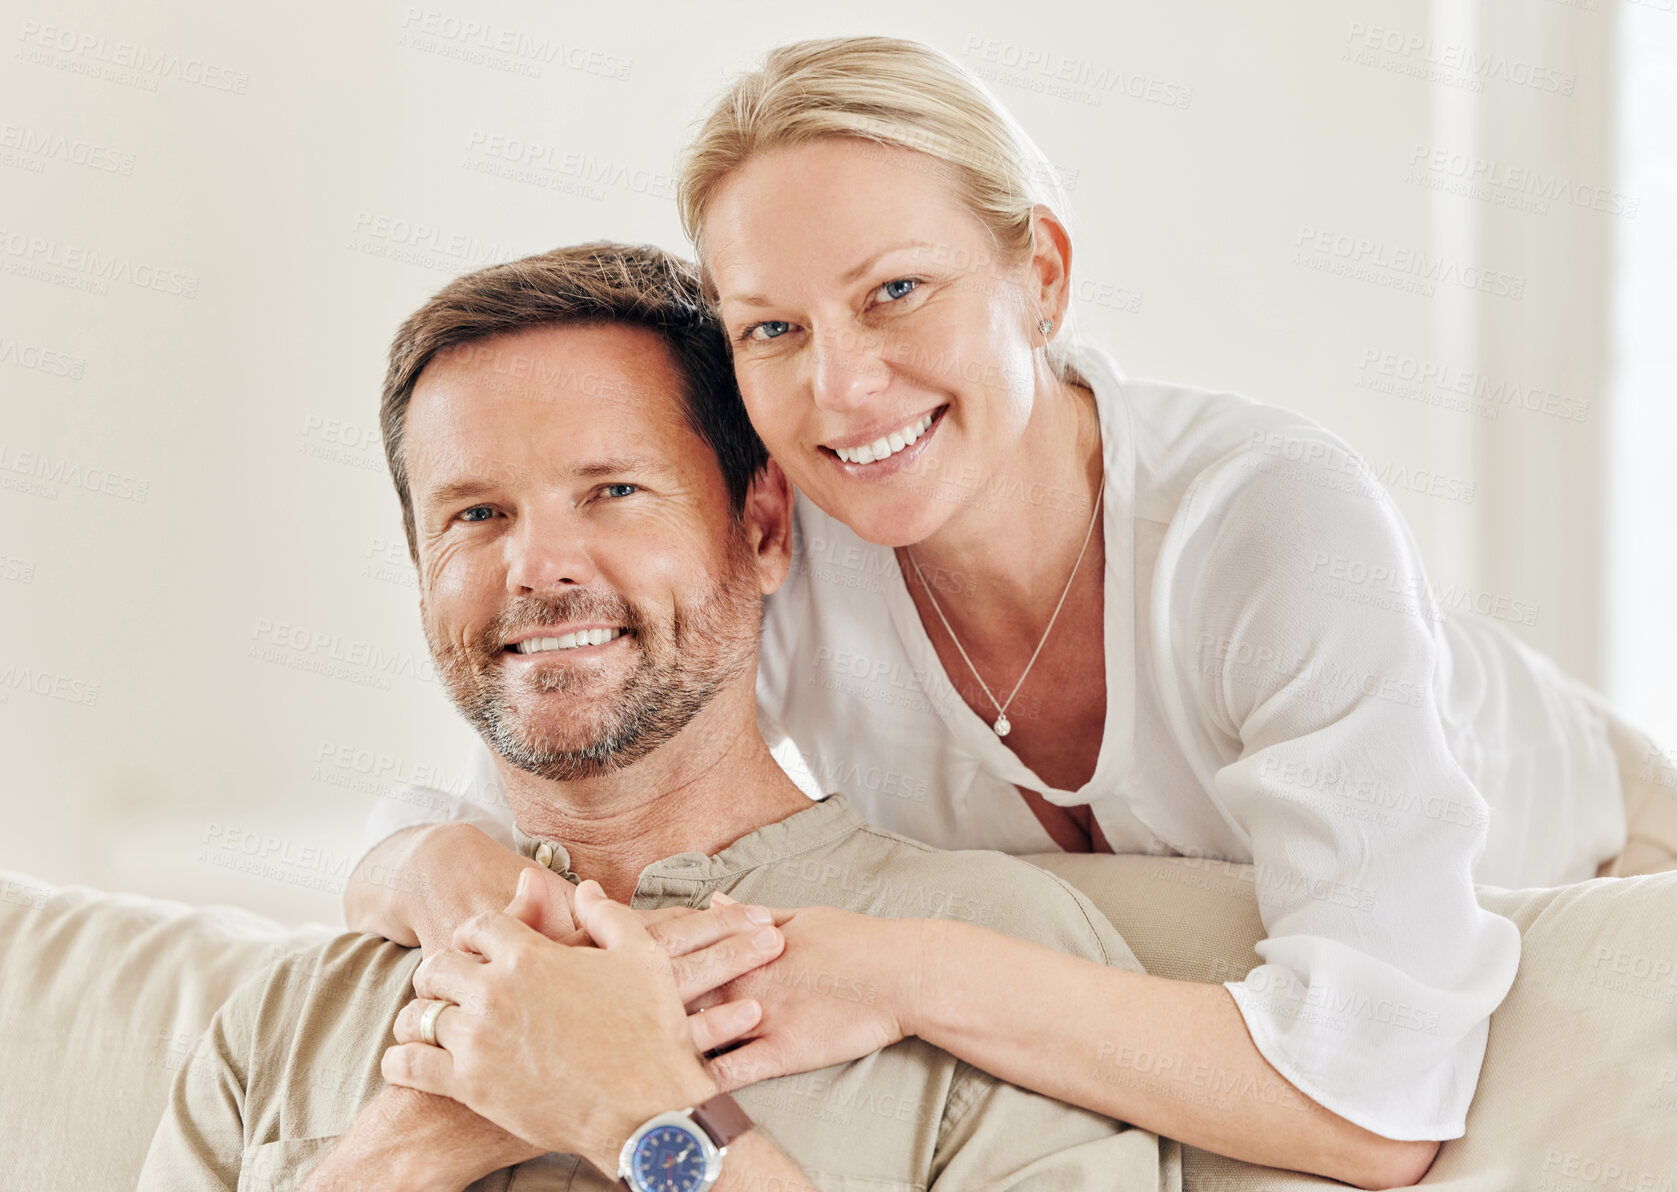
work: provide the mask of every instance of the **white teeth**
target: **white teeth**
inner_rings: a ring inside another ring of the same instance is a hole
[[[866,464],[885,459],[913,444],[930,428],[934,415],[928,414],[910,425],[868,444],[857,447],[835,449],[835,454],[845,462]]]
[[[572,649],[580,646],[601,645],[622,635],[624,630],[620,628],[604,629],[597,628],[564,634],[556,638],[530,638],[515,644],[517,652],[525,654]]]

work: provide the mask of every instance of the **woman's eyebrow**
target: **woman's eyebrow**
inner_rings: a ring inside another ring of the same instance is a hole
[[[936,247],[921,240],[913,240],[883,248],[842,275],[839,280],[847,284],[858,280],[876,265],[880,259],[892,253],[905,249],[925,249]]]
[[[720,298],[720,305],[740,305],[760,307],[769,307],[775,305],[770,299],[765,296],[757,294],[747,295],[725,295]]]
[[[841,275],[838,280],[842,284],[853,283],[875,266],[880,260],[891,253],[907,249],[922,250],[939,247],[921,240],[913,240],[883,248]],[[734,305],[764,307],[772,307],[777,303],[762,294],[730,294],[719,297],[719,305],[725,306]]]

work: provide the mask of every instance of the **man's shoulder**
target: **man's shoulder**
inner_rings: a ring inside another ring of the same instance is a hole
[[[934,918],[963,921],[1064,952],[1123,967],[1136,967],[1132,954],[1112,926],[1085,896],[1059,877],[1006,853],[986,850],[943,850],[864,822],[840,838],[782,859],[759,874],[766,888],[742,896],[756,901],[821,905],[891,918]]]
[[[236,990],[222,1010],[223,1016],[243,1022],[256,1044],[273,1043],[278,1034],[318,1033],[339,1026],[358,1036],[375,1023],[386,1026],[410,995],[412,975],[421,958],[420,950],[403,947],[377,936],[345,931],[316,945],[279,954],[265,969]]]
[[[384,1085],[379,1065],[399,1010],[411,997],[411,976],[421,957],[419,950],[404,948],[376,936],[345,932],[315,946],[283,954],[238,989],[218,1013],[219,1032],[238,1058],[232,1062],[242,1078],[240,1126],[247,1144],[283,1143],[289,1140],[334,1137],[346,1129],[361,1106]]]
[[[408,978],[421,959],[419,949],[400,946],[376,935],[345,930],[313,946],[297,949],[278,956],[268,970],[270,983],[315,987],[350,981],[360,983],[383,983]]]

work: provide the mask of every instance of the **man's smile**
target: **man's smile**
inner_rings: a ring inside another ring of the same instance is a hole
[[[506,645],[504,651],[524,655],[572,650],[603,646],[630,632],[621,626],[592,626],[563,630],[543,629],[533,631]]]

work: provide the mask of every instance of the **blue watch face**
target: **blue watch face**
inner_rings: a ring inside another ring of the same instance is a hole
[[[631,1167],[637,1188],[647,1192],[698,1192],[705,1187],[706,1163],[706,1149],[701,1140],[693,1131],[674,1124],[656,1126],[640,1139],[633,1153]]]

